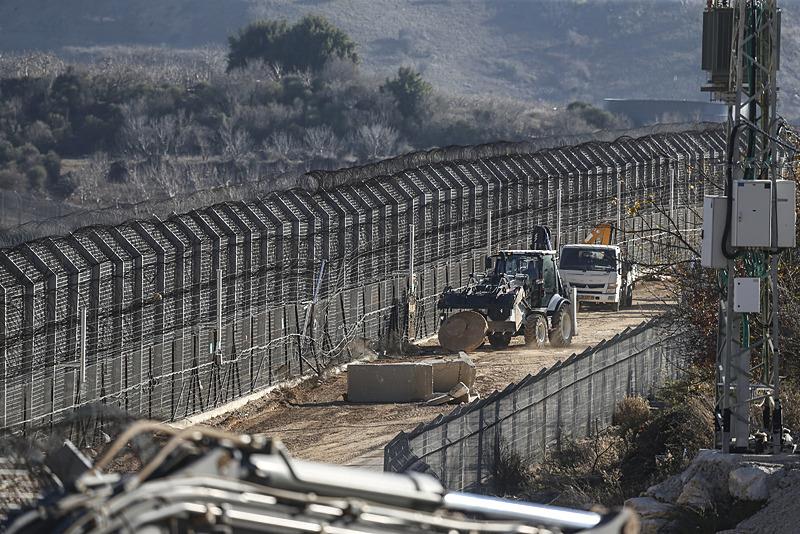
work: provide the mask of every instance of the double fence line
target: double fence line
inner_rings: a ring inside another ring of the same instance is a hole
[[[718,126],[698,126],[691,129],[541,150],[526,144],[468,147],[416,154],[356,169],[311,173],[305,178],[313,187],[274,192],[257,199],[219,204],[163,219],[139,220],[118,225],[81,228],[64,237],[47,237],[0,251],[0,428],[17,431],[55,424],[78,407],[99,404],[154,419],[171,420],[206,410],[242,396],[351,359],[356,345],[432,334],[436,329],[435,297],[446,286],[462,287],[481,266],[487,247],[527,248],[535,225],[550,225],[559,244],[580,240],[597,222],[615,222],[631,256],[643,262],[671,261],[682,253],[668,227],[690,235],[701,223],[696,213],[706,187],[715,187],[723,165],[724,137]],[[410,287],[417,303],[416,314],[406,314]]]

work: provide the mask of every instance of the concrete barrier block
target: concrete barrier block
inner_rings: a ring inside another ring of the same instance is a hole
[[[433,371],[433,392],[447,392],[460,383],[465,384],[468,388],[472,388],[474,384],[476,376],[476,372],[475,365],[467,355],[462,352],[458,358],[443,358],[426,360],[421,363],[432,365]]]
[[[348,381],[347,398],[349,402],[377,403],[382,402],[407,402],[422,401],[431,397],[433,393],[433,370],[431,365],[419,363],[391,363],[387,364],[372,363],[368,364],[350,364],[347,369],[347,377]]]

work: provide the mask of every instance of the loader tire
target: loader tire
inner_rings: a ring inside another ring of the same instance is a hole
[[[558,309],[552,318],[552,328],[549,333],[550,344],[555,347],[565,347],[570,345],[572,341],[573,331],[571,305],[565,304]]]
[[[524,337],[526,346],[533,348],[544,348],[548,338],[548,332],[546,318],[542,314],[536,313],[532,313],[526,318],[524,328]]]
[[[493,349],[504,349],[508,347],[510,343],[512,336],[511,332],[493,332],[488,335],[489,341]]]

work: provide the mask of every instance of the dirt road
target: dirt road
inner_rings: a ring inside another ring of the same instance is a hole
[[[416,403],[394,404],[353,404],[342,401],[346,388],[346,372],[320,379],[312,379],[294,388],[282,388],[208,423],[233,431],[247,433],[262,433],[281,438],[295,457],[326,462],[369,467],[382,469],[382,450],[385,444],[400,431],[412,429],[420,423],[434,419],[439,413],[447,413],[453,406],[431,407]],[[482,397],[523,378],[602,341],[659,313],[664,308],[663,287],[660,283],[642,283],[637,288],[633,307],[617,313],[593,307],[578,314],[579,334],[570,347],[563,349],[527,349],[518,337],[507,350],[496,351],[486,346],[470,355],[477,367],[476,387]],[[439,352],[435,339],[421,344],[431,349],[429,353],[416,359],[426,359]],[[416,358],[403,358],[411,362]]]

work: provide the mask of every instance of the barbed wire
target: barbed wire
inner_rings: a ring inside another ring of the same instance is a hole
[[[81,210],[67,214],[29,221],[3,230],[8,234],[59,222],[71,218],[84,218],[110,213],[117,222],[93,225],[97,227],[108,227],[122,223],[132,214],[120,215],[120,210],[137,211],[144,207],[157,217],[161,216],[153,206],[159,203],[170,203],[173,213],[178,201],[184,202],[203,195],[225,193],[230,197],[234,190],[256,187],[261,189],[246,192],[246,197],[263,199],[271,192],[300,190],[312,193],[322,190],[331,190],[346,184],[370,182],[437,163],[446,163],[454,165],[505,156],[522,156],[535,157],[547,152],[563,150],[577,151],[588,146],[604,148],[625,142],[636,142],[641,146],[648,140],[680,133],[686,136],[711,132],[721,132],[720,124],[693,124],[687,131],[687,124],[663,125],[622,132],[599,132],[587,135],[555,137],[519,142],[501,142],[472,146],[452,146],[416,152],[366,165],[332,171],[311,171],[305,174],[283,173],[273,176],[270,180],[260,178],[228,186],[224,185],[199,190],[180,196],[152,197],[135,202],[118,202],[113,205]],[[638,161],[635,157],[621,158],[616,157],[602,163],[626,164]],[[660,148],[657,153],[668,158],[674,157]],[[222,201],[208,207],[213,208],[227,203]],[[580,140],[578,145],[568,144]]]

